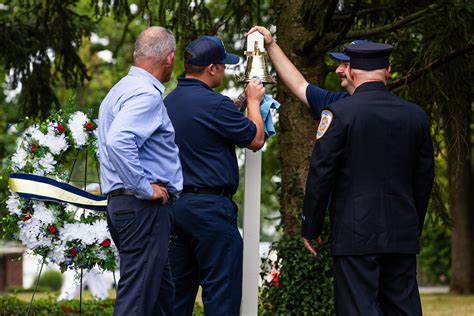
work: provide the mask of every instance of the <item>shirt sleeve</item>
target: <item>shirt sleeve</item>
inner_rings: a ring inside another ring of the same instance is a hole
[[[153,190],[140,163],[138,155],[138,150],[148,138],[152,136],[162,123],[163,118],[160,114],[160,110],[163,106],[163,102],[160,96],[149,93],[144,93],[135,96],[125,101],[111,125],[106,137],[107,151],[111,162],[123,183],[126,189],[132,190],[135,194],[137,198],[148,199],[152,196]]]
[[[330,195],[334,185],[340,159],[343,154],[345,139],[345,129],[335,113],[332,122],[326,131],[316,142],[312,152],[309,171],[307,179],[303,208],[302,223],[302,236],[309,239],[314,239],[321,235],[322,227],[323,229],[324,218]]]
[[[255,124],[238,110],[237,106],[228,98],[226,96],[218,106],[214,115],[214,130],[220,135],[234,144],[242,148],[247,147],[253,140],[257,132],[257,128]]]
[[[350,95],[346,92],[333,92],[323,89],[312,84],[309,84],[306,90],[306,96],[311,109],[313,113],[313,117],[319,121],[322,110],[330,104]]]
[[[429,130],[426,115],[423,124],[423,132],[421,144],[419,147],[418,155],[416,160],[415,171],[413,175],[413,193],[415,206],[418,214],[419,222],[419,233],[421,237],[425,217],[427,210],[434,180],[434,153],[431,136]]]

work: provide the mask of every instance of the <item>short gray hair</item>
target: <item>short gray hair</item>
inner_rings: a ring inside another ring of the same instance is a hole
[[[176,44],[175,39],[171,31],[162,27],[154,26],[148,28],[141,32],[137,39],[135,43],[135,49],[133,55],[135,62],[139,59],[149,59],[156,60],[156,62],[160,62],[170,53],[176,51]]]

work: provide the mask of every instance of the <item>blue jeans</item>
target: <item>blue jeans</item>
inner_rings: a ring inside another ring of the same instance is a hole
[[[174,225],[170,247],[170,259],[175,287],[175,295],[174,314],[181,316],[192,315],[198,286],[202,287],[202,296],[206,315],[239,315],[242,290],[242,270],[243,242],[237,227],[237,205],[228,197],[210,194],[194,193],[183,193],[181,197],[175,204],[172,214]]]
[[[170,227],[170,211],[173,207],[172,203],[163,205],[158,201],[141,200],[131,196],[117,196],[109,199],[107,210],[107,219],[112,238],[119,251],[120,257],[120,280],[118,284],[114,315],[172,315],[172,308],[174,296],[174,290],[169,263],[168,250]]]

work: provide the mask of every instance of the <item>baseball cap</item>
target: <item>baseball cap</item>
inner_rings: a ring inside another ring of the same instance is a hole
[[[365,43],[350,45],[345,48],[344,53],[349,56],[350,60],[351,67],[355,69],[369,70],[380,69],[386,68],[389,64],[389,56],[392,51],[394,47],[392,45],[381,43],[374,43]]]
[[[332,59],[336,61],[350,62],[350,57],[344,52],[330,52],[329,54]],[[371,43],[371,41],[367,40],[354,40],[345,47],[355,44],[358,44]]]
[[[193,57],[186,59],[184,63],[199,66],[206,66],[210,64],[237,64],[240,60],[238,56],[233,54],[227,53],[225,49],[224,45],[221,39],[217,37],[213,36],[201,36],[190,43],[186,49],[186,51]]]

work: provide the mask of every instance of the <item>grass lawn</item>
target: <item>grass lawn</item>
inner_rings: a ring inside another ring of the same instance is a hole
[[[474,316],[474,295],[462,295],[440,294],[422,294],[421,299],[423,307],[423,315],[428,316]],[[35,294],[35,299],[50,298],[55,298],[60,293],[50,292],[52,293],[39,292]],[[17,298],[28,302],[31,298],[31,293],[17,293]],[[89,291],[85,291],[83,294],[83,299],[86,300],[92,299]],[[115,298],[115,290],[111,290],[108,297]],[[198,299],[200,305],[202,304],[201,299],[199,294]]]
[[[422,294],[421,298],[423,309],[423,314],[427,316],[461,316],[474,315],[474,295],[462,295],[440,294]]]

